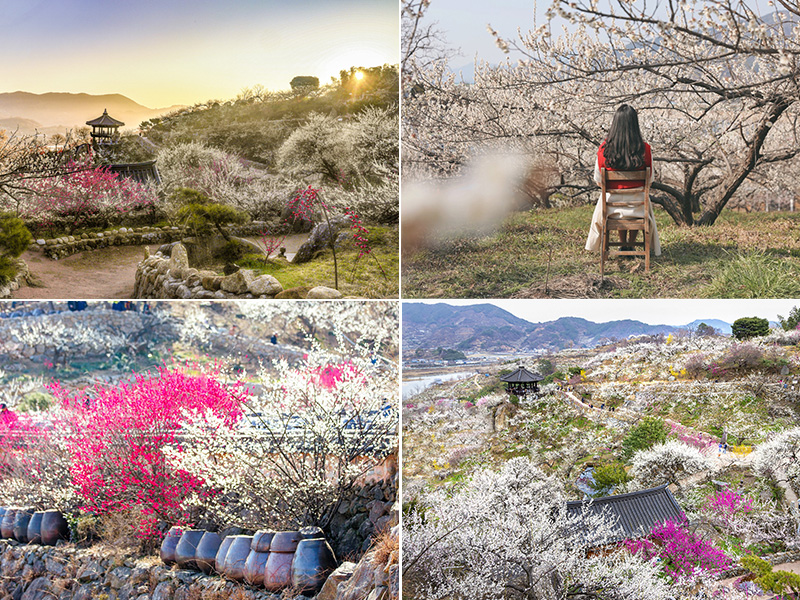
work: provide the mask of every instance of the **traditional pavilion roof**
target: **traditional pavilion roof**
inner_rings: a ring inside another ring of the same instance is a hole
[[[110,171],[118,174],[122,177],[130,178],[142,184],[146,184],[152,182],[160,184],[161,180],[154,160],[140,163],[112,164],[109,166]]]
[[[630,493],[598,498],[591,501],[575,501],[567,503],[567,513],[571,516],[581,516],[584,505],[587,511],[594,514],[604,513],[612,521],[616,520],[611,533],[600,545],[612,544],[627,539],[634,539],[647,536],[656,524],[671,521],[683,522],[686,518],[682,510],[665,484],[658,487]]]
[[[500,377],[501,381],[509,383],[525,383],[542,381],[543,378],[536,374],[532,373],[520,365],[514,372]]]
[[[86,125],[104,127],[116,127],[123,126],[126,124],[108,115],[107,110],[108,109],[104,109],[103,115],[99,117],[92,120],[86,122]]]

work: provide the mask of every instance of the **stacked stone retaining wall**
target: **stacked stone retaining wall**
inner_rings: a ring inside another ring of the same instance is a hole
[[[190,267],[186,248],[179,242],[151,254],[147,249],[144,258],[138,265],[135,277],[134,298],[163,299],[225,299],[229,298],[244,299],[268,299],[284,297],[284,288],[276,278],[270,275],[257,275],[253,270],[241,269],[229,275],[220,275],[210,270],[200,270]],[[319,286],[306,291],[302,297],[309,298],[341,298],[342,294],[330,288]]]
[[[169,226],[159,227],[146,226],[129,228],[123,227],[107,230],[102,232],[84,233],[54,238],[40,238],[33,241],[31,245],[31,249],[40,251],[49,258],[56,260],[84,251],[95,250],[112,246],[163,244],[181,240],[186,234],[183,228]],[[243,225],[230,225],[225,228],[228,233],[235,236],[250,236],[259,235],[269,226],[267,222],[254,221]]]

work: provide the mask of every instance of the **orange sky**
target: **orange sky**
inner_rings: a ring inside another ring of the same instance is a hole
[[[144,0],[117,3],[98,0],[3,0],[4,34],[0,38],[0,91],[119,93],[151,108],[235,97],[245,87],[260,84],[270,89],[286,89],[295,75],[314,75],[323,83],[350,66],[371,66],[399,62],[399,10],[397,0],[205,0]]]

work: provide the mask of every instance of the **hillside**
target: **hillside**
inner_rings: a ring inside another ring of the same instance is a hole
[[[298,126],[305,122],[310,114],[315,113],[333,116],[341,121],[369,107],[384,109],[398,105],[399,80],[397,66],[384,65],[370,68],[352,68],[348,71],[342,71],[342,78],[318,89],[280,92],[270,92],[257,87],[245,90],[236,98],[225,101],[214,100],[177,110],[160,118],[156,117],[141,126],[149,139],[158,144],[167,145],[184,142],[200,142],[240,156],[245,159],[272,166],[278,148]],[[363,78],[357,81],[352,75],[357,71],[363,72]]]
[[[522,464],[548,477],[549,495],[568,501],[633,493],[666,485],[692,527],[685,538],[719,556],[713,579],[736,584],[742,557],[761,557],[780,570],[791,570],[800,548],[795,515],[800,486],[796,458],[800,445],[800,334],[778,331],[766,337],[740,343],[726,336],[675,335],[671,340],[626,341],[582,351],[562,351],[523,365],[531,370],[556,369],[544,382],[540,394],[523,397],[509,396],[500,381],[501,367],[490,368],[461,380],[443,382],[403,400],[403,486],[410,548],[427,522],[413,515],[419,506],[430,515],[444,501],[493,476],[501,487],[502,478],[491,475]],[[499,491],[493,491],[491,510],[505,500]],[[425,573],[406,579],[419,584]],[[513,479],[512,493],[518,493],[518,479]],[[675,598],[699,597],[692,595],[673,594]],[[656,535],[658,524],[647,530]],[[670,559],[662,554],[660,564]]]
[[[154,109],[146,107],[121,94],[111,94],[95,95],[83,93],[68,93],[56,92],[37,94],[20,91],[8,93],[0,93],[0,126],[10,130],[19,127],[20,133],[32,133],[37,130],[46,133],[63,133],[65,129],[73,129],[85,126],[85,122],[99,116],[106,110],[115,118],[125,123],[125,129],[134,129],[143,121],[154,118],[179,108],[175,106]]]
[[[634,320],[625,320],[602,323],[595,323],[582,318],[566,317],[544,323],[534,323],[521,319],[502,309],[491,305],[454,306],[442,303],[432,304],[405,303],[403,307],[403,331],[405,347],[410,349],[448,347],[464,351],[505,352],[513,350],[530,351],[538,349],[557,350],[572,347],[590,348],[604,341],[626,339],[632,336],[668,334],[679,331],[681,327],[662,325],[650,325]],[[730,332],[730,325],[718,320],[704,321],[726,334]],[[683,328],[697,327],[699,320]]]

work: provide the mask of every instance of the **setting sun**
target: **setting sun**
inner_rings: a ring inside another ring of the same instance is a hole
[[[359,80],[363,80],[364,76],[364,73],[361,71],[356,71],[354,74],[355,79],[361,81]]]

